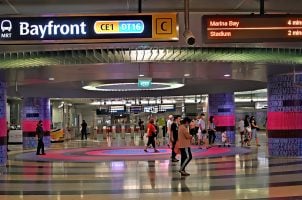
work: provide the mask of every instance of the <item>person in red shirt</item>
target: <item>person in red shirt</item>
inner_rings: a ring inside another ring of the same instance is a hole
[[[149,123],[147,129],[147,133],[148,141],[147,145],[144,150],[146,152],[148,152],[147,149],[151,144],[154,149],[154,151],[155,153],[160,152],[156,149],[155,142],[155,138],[157,134],[157,131],[154,124],[154,120],[152,117],[149,121]]]

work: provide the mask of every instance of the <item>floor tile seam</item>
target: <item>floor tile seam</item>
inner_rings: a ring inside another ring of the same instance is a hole
[[[252,179],[251,181],[252,181],[256,178],[262,178],[266,177],[270,178],[278,178],[282,176],[296,175],[296,173],[287,174],[282,173],[282,174],[271,175],[267,174],[260,174],[262,175],[257,174],[253,174],[233,175],[213,176],[201,176],[197,174],[191,174],[190,180],[192,181],[197,180],[197,181],[201,180],[215,180],[217,181],[222,180],[227,181],[230,179],[238,181]],[[66,182],[78,181],[81,182],[100,182],[105,181],[112,182],[112,180],[119,181],[125,181],[125,179],[133,177],[133,176],[126,177],[122,176],[117,177],[107,176],[109,177],[105,177],[98,179],[90,180],[92,179],[81,180],[83,179],[77,179],[67,180]],[[43,180],[44,178],[47,183],[52,183],[52,180],[46,180],[49,179],[49,176],[39,176],[35,178],[39,178],[38,183],[41,179]],[[136,176],[137,180],[148,179],[148,174],[144,175]],[[177,178],[178,173],[174,173],[176,174],[169,177],[170,179]],[[35,182],[38,180],[32,180],[28,179],[24,181],[26,182],[25,183],[31,182]],[[8,181],[2,180],[0,183],[14,182],[14,180],[10,181],[9,179]],[[63,180],[54,180],[54,182],[58,182]],[[157,174],[156,178],[159,178]],[[298,173],[299,175],[302,173]],[[22,181],[21,179],[20,182]]]
[[[237,186],[235,185],[223,186],[210,186],[209,188],[189,187],[186,185],[181,188],[177,187],[173,188],[156,188],[148,189],[150,188],[141,189],[143,188],[135,189],[120,189],[104,190],[100,189],[94,190],[61,190],[59,191],[55,190],[51,191],[47,190],[26,190],[20,191],[8,190],[2,191],[0,188],[0,195],[14,194],[31,195],[42,195],[40,194],[49,195],[68,195],[72,194],[75,195],[84,194],[82,195],[89,194],[123,194],[131,192],[132,194],[135,193],[159,193],[188,192],[188,191],[192,192],[196,192],[200,191],[209,192],[219,190],[233,190],[237,188]],[[302,182],[300,180],[299,184],[294,183],[286,184],[271,185],[269,187],[265,186],[259,186],[259,185],[253,188],[249,187],[245,188],[241,188],[242,190],[261,189],[266,188],[283,187],[298,186],[302,186]]]

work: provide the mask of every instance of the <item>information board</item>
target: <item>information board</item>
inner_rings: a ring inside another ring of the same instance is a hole
[[[202,27],[203,43],[246,43],[279,42],[302,42],[302,15],[206,15],[202,17]]]
[[[48,43],[82,43],[105,42],[118,42],[163,41],[177,41],[179,37],[178,28],[177,13],[160,13],[142,14],[97,15],[55,16],[36,16],[32,17],[26,16],[14,16],[0,17],[0,44]]]

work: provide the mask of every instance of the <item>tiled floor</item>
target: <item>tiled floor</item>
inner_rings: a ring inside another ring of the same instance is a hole
[[[104,200],[111,199],[134,199],[153,200],[182,199],[186,200],[193,199],[296,199],[302,199],[302,158],[272,158],[267,155],[266,139],[264,134],[260,134],[262,146],[258,148],[251,146],[252,153],[244,155],[238,155],[229,157],[198,159],[193,159],[186,170],[192,175],[183,179],[178,173],[179,163],[170,163],[168,156],[166,160],[132,161],[103,161],[96,163],[40,162],[26,162],[13,160],[15,153],[22,151],[20,146],[10,146],[10,151],[8,167],[3,169],[0,178],[0,200],[17,199],[39,200],[44,199],[69,200],[83,199],[87,200],[100,199]],[[117,139],[110,141],[106,140],[94,141],[72,141],[52,145],[53,149],[85,147],[124,146],[134,146],[143,145],[138,136],[133,140],[129,136],[125,140]]]

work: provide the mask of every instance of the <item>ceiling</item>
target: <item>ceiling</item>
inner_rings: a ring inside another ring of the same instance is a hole
[[[205,14],[241,14],[259,13],[259,0],[190,0],[190,23],[191,29],[196,38],[196,44],[194,48],[188,47],[182,37],[179,42],[117,43],[82,44],[55,44],[33,45],[0,45],[0,79],[8,83],[8,95],[13,96],[21,96],[25,97],[38,96],[68,98],[107,98],[129,96],[156,96],[183,95],[213,93],[229,91],[241,91],[265,88],[268,76],[283,73],[292,73],[294,66],[298,71],[302,71],[301,47],[302,43],[271,43],[206,45],[202,42],[201,23],[201,17]],[[136,13],[138,8],[138,0],[88,0],[84,1],[74,0],[70,4],[68,0],[62,1],[54,0],[50,1],[40,0],[0,0],[0,16],[13,15],[71,14],[91,13]],[[139,74],[152,77],[153,81],[186,83],[183,88],[166,91],[114,92],[95,92],[83,90],[82,86],[94,81],[106,83],[119,82],[136,82]],[[152,0],[142,0],[142,12],[179,11],[179,32],[181,36],[184,30],[183,0],[162,0],[158,1]],[[265,0],[265,13],[302,13],[302,0]],[[149,58],[133,59],[124,52],[155,52]],[[224,77],[224,74],[230,74],[232,77]],[[191,74],[185,78],[184,74]],[[55,78],[51,82],[49,78]],[[159,50],[163,52],[158,54]]]

